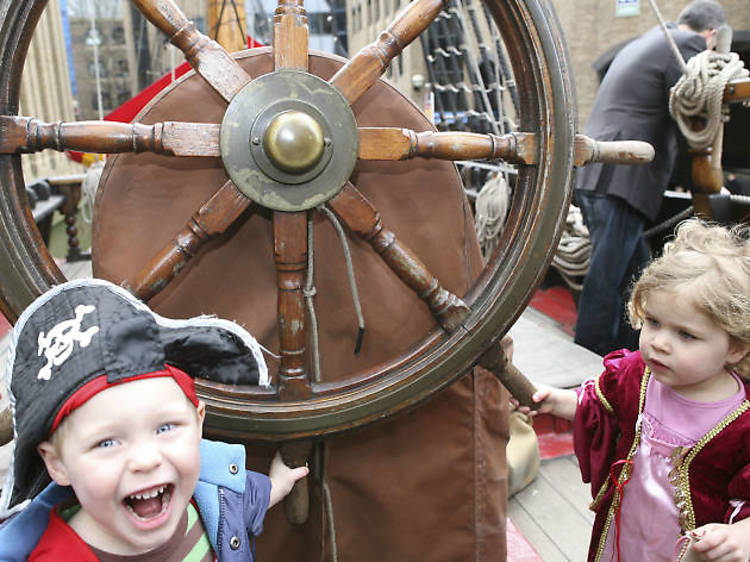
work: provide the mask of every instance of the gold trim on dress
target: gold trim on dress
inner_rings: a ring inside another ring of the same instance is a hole
[[[594,382],[595,386],[595,391],[597,396],[604,407],[610,414],[614,415],[615,411],[601,390],[599,384],[599,380],[600,376],[596,378]]]
[[[614,494],[609,508],[607,516],[600,538],[595,558],[596,562],[600,562],[604,547],[615,513],[620,504],[620,495]],[[650,377],[650,370],[645,366],[641,381],[639,398],[638,417],[639,421],[644,408],[645,402],[646,391]],[[638,421],[633,442],[625,460],[631,461],[637,450],[640,440],[642,423]],[[632,462],[625,462],[617,479],[618,485],[630,478],[632,471]],[[612,481],[609,477],[607,482]],[[601,490],[597,497],[603,492]]]
[[[689,473],[690,465],[701,450],[717,435],[750,408],[750,402],[746,398],[740,405],[727,415],[711,429],[691,448],[676,447],[670,456],[674,466],[668,476],[675,489],[674,499],[679,511],[679,522],[682,533],[695,529],[696,523],[689,482]],[[600,562],[608,532],[620,501],[619,495],[614,494],[600,538],[595,558],[596,562]],[[651,374],[649,368],[645,367],[641,382],[638,415],[639,421],[644,409],[646,393]],[[638,421],[634,440],[626,459],[631,461],[640,443],[642,422]],[[629,478],[632,471],[632,463],[626,463],[623,468],[618,478],[619,483]],[[597,495],[599,501],[603,495],[607,484],[612,480],[608,477],[605,484]],[[605,398],[601,396],[602,404],[609,405]],[[600,389],[597,383],[597,395]]]
[[[677,478],[672,482],[675,486],[675,503],[680,511],[679,522],[683,533],[695,529],[696,525],[695,515],[690,491],[689,474],[690,465],[701,450],[714,438],[741,415],[750,408],[750,403],[746,398],[733,411],[728,414],[711,429],[691,448],[673,454],[676,463]],[[676,449],[683,449],[681,446]]]

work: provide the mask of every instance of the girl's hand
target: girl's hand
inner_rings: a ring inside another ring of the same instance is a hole
[[[515,398],[511,397],[511,404],[518,410],[525,414],[533,416],[539,413],[548,413],[551,405],[545,403],[545,402],[555,388],[543,384],[533,383],[537,390],[532,396],[532,400],[536,403],[543,403],[537,410],[532,410],[527,406],[520,404]]]
[[[750,557],[750,534],[748,530],[748,520],[744,520],[737,523],[727,525],[715,523],[707,524],[692,531],[693,537],[700,539],[692,545],[692,549],[703,560],[714,562],[747,562]]]
[[[269,508],[276,504],[290,493],[296,481],[306,476],[310,472],[307,466],[292,468],[288,467],[283,461],[279,451],[277,451],[271,463],[269,473],[269,477],[271,481],[271,488],[269,504]]]
[[[516,401],[512,401],[522,413],[533,415],[540,413],[547,413],[570,420],[574,417],[577,404],[577,396],[575,391],[570,389],[561,389],[542,384],[535,383],[537,390],[531,398],[536,403],[541,403],[540,407],[535,411],[530,410],[527,406],[520,406]]]

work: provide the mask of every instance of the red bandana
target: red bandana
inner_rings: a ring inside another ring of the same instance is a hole
[[[165,369],[121,379],[111,383],[107,381],[107,375],[102,375],[90,381],[74,392],[63,404],[56,416],[51,427],[50,435],[56,430],[65,417],[81,406],[98,393],[114,386],[138,380],[160,377],[170,377],[174,379],[189,400],[197,407],[198,401],[193,378],[176,367],[165,364]]]

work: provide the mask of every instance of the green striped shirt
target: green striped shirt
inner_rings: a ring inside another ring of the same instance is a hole
[[[90,545],[88,545],[101,562],[215,562],[217,558],[214,553],[197,510],[193,504],[189,503],[186,512],[181,519],[174,534],[165,544],[147,553],[127,556],[116,555],[102,551]]]

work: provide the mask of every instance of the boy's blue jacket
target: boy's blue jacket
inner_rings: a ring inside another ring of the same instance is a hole
[[[220,562],[254,561],[254,538],[262,532],[263,522],[270,498],[270,479],[265,475],[245,470],[245,451],[243,446],[210,441],[203,439],[200,446],[201,471],[194,495],[208,537]],[[22,511],[0,525],[0,562],[23,562],[35,547],[47,527],[50,510],[56,505],[72,495],[72,489],[51,483]]]

